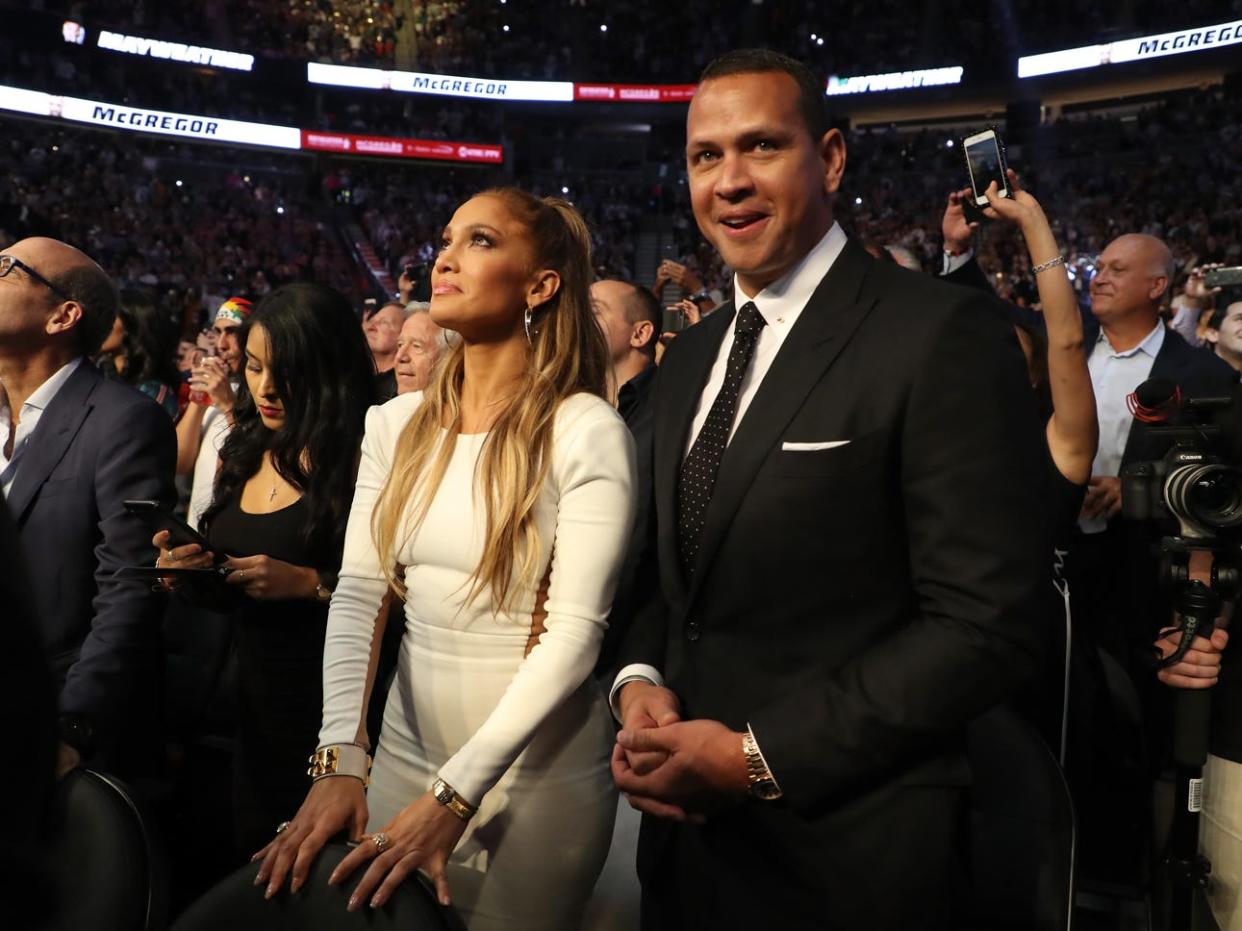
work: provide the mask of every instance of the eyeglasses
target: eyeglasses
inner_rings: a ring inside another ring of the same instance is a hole
[[[0,278],[7,277],[14,267],[21,268],[30,278],[43,285],[65,301],[75,300],[64,291],[16,257],[8,254],[0,254]]]

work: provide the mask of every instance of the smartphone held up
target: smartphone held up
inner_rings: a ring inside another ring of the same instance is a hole
[[[995,130],[990,129],[965,138],[962,142],[962,147],[965,152],[975,206],[984,207],[989,204],[986,192],[991,183],[996,182],[1000,198],[1013,196],[1009,186],[1003,143]]]

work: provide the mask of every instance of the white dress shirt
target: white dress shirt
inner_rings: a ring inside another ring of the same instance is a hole
[[[1143,381],[1147,380],[1165,338],[1164,322],[1159,322],[1140,344],[1124,352],[1116,352],[1101,329],[1087,361],[1096,400],[1099,434],[1097,453],[1092,466],[1092,476],[1117,476],[1133,419],[1127,404],[1127,398]],[[1107,520],[1102,517],[1080,519],[1079,526],[1083,533],[1100,533],[1107,527]]]
[[[734,303],[737,308],[752,300],[766,324],[760,331],[750,365],[741,384],[734,420],[730,430],[730,441],[790,331],[809,300],[844,248],[848,238],[836,222],[813,249],[787,274],[749,298],[735,274]],[[700,398],[682,456],[688,453],[706,420],[712,405],[724,382],[728,361],[734,338],[734,332],[731,326],[722,342]],[[615,716],[620,720],[617,697],[620,686],[631,680],[644,679],[662,687],[663,681],[660,671],[647,664],[629,664],[618,673],[608,697]]]
[[[73,373],[84,360],[79,356],[60,368],[31,394],[23,404],[14,436],[12,454],[7,456],[5,450],[13,425],[12,414],[6,394],[0,392],[0,484],[7,499],[15,479],[24,447],[37,425],[43,413]]]

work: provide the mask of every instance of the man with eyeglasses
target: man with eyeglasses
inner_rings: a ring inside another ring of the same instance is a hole
[[[79,250],[53,239],[30,237],[0,252],[0,489],[18,529],[31,580],[41,633],[58,688],[61,744],[58,771],[62,775],[89,754],[91,767],[124,774],[141,771],[159,749],[153,728],[160,668],[159,629],[161,602],[145,582],[113,579],[120,567],[149,564],[153,555],[148,530],[123,507],[127,498],[172,502],[176,446],[171,422],[151,400],[128,386],[108,381],[85,359],[97,352],[115,319],[118,299],[113,283],[99,266]]]

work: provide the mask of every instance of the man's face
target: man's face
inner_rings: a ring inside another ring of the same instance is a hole
[[[388,305],[377,311],[365,324],[364,329],[368,345],[374,355],[378,357],[389,356],[396,352],[398,338],[403,322],[402,311],[394,305]]]
[[[425,389],[429,381],[432,370],[439,359],[444,346],[444,331],[431,318],[429,312],[412,313],[404,322],[399,333],[394,371],[399,395]]]
[[[242,354],[237,333],[240,327],[239,323],[225,319],[217,319],[213,325],[212,330],[215,335],[216,355],[226,363],[231,374],[236,375],[240,370],[242,359]]]
[[[687,123],[687,160],[692,206],[699,228],[737,275],[741,284],[751,295],[790,271],[825,234],[833,222],[829,195],[838,189],[846,160],[842,135],[833,129],[820,140],[812,139],[799,110],[799,87],[792,77],[781,72],[731,75],[702,82],[691,103]]]
[[[631,349],[635,325],[628,322],[625,305],[629,296],[630,286],[621,281],[597,281],[589,287],[592,309],[607,343],[610,359],[615,365],[625,359]]]
[[[1237,358],[1242,358],[1242,300],[1229,305],[1219,328],[1216,341],[1219,347]]]
[[[25,269],[15,266],[0,281],[0,346],[36,348],[46,343],[50,314],[61,302],[59,297],[46,286],[29,275]],[[45,277],[51,277],[63,270],[53,252],[40,248],[41,240],[22,240],[3,250],[3,254],[11,255]]]
[[[1105,324],[1119,320],[1137,312],[1152,311],[1156,309],[1167,280],[1158,268],[1158,258],[1144,239],[1128,235],[1120,237],[1109,244],[1099,258],[1096,273],[1090,286],[1092,312],[1100,322]]]

